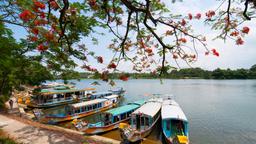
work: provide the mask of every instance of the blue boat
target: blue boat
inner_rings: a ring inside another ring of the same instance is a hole
[[[163,100],[162,98],[154,98],[150,99],[144,104],[139,108],[133,112],[131,117],[130,124],[131,125],[120,125],[121,137],[124,139],[129,141],[130,142],[136,142],[142,140],[150,134],[154,128],[157,122],[160,118],[160,112]]]
[[[131,117],[131,113],[137,109],[146,102],[142,100],[141,101],[137,101],[133,103],[129,103],[129,104],[112,109],[109,110],[102,113],[102,121],[95,123],[86,123],[82,121],[78,122],[74,121],[73,123],[78,130],[83,132],[86,134],[97,134],[106,132],[118,128],[120,123],[128,123]]]
[[[180,107],[178,103],[173,100],[169,98],[163,102],[161,111],[162,125],[162,129],[164,137],[167,143],[172,144],[188,144],[189,142],[189,138],[188,121],[184,113]]]

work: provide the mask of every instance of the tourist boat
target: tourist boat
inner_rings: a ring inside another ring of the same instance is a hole
[[[123,95],[125,92],[126,91],[122,88],[116,88],[118,89],[109,90],[109,92],[110,92],[117,95]]]
[[[145,103],[144,99],[140,101],[138,101],[122,106],[106,111],[101,114],[102,117],[102,121],[95,123],[87,123],[83,121],[78,122],[76,121],[73,123],[78,130],[83,132],[86,134],[97,134],[105,132],[118,128],[120,123],[128,123],[128,122],[131,117],[131,113]]]
[[[63,113],[55,114],[51,114],[41,117],[36,117],[40,120],[39,121],[43,123],[54,124],[61,122],[68,121],[88,116],[99,112],[104,111],[116,106],[118,103],[120,99],[120,96],[116,95],[112,95],[106,97],[92,100],[78,103],[73,104],[69,104],[66,108],[65,106],[65,112]]]
[[[130,122],[131,124],[127,126],[123,127],[124,126],[120,127],[121,133],[121,137],[131,142],[135,142],[139,141],[148,136],[153,129],[155,125],[160,118],[160,113],[161,107],[163,100],[162,98],[152,98],[139,108],[133,112],[131,118]]]
[[[173,100],[169,98],[168,99],[164,101],[162,107],[161,111],[162,125],[162,129],[164,137],[167,143],[172,144],[187,144],[189,143],[188,134],[188,121],[184,113],[180,107],[178,103]]]
[[[37,94],[32,96],[32,97],[27,99],[25,103],[28,107],[39,108],[45,108],[63,105],[66,104],[77,102],[85,100],[89,100],[95,97],[91,95],[96,92],[94,88],[88,88],[80,89],[72,88],[65,86],[59,86],[59,85],[54,87],[46,89],[41,89]]]

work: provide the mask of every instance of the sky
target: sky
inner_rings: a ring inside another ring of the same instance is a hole
[[[217,68],[221,68],[225,69],[229,68],[233,69],[242,68],[249,68],[256,63],[256,46],[255,39],[256,37],[255,20],[245,23],[244,25],[251,27],[250,31],[249,36],[245,37],[244,41],[245,41],[244,45],[240,46],[236,45],[234,41],[226,41],[225,44],[223,40],[211,40],[218,34],[216,31],[212,31],[209,26],[206,26],[202,21],[193,23],[193,28],[195,33],[205,35],[208,39],[208,48],[215,48],[220,53],[220,57],[212,56],[211,55],[207,56],[203,55],[205,51],[200,51],[203,47],[197,46],[199,50],[199,54],[198,60],[194,63],[190,65],[193,67],[200,67],[207,70],[213,70]],[[207,10],[214,10],[220,5],[221,1],[211,0],[183,0],[183,2],[179,2],[178,0],[174,3],[171,2],[171,0],[164,0],[165,3],[170,10],[176,13],[180,14],[184,14],[193,13],[193,14],[200,13],[204,14]],[[81,41],[86,43],[86,46],[94,51],[95,51],[96,55],[104,56],[104,61],[110,61],[114,54],[106,47],[110,44],[112,36],[114,35],[103,29],[97,29],[98,32],[103,32],[107,34],[103,36],[96,36],[99,40],[99,45],[93,45],[89,38],[83,38]],[[7,25],[14,31],[14,36],[17,40],[26,36],[25,30],[20,27],[12,25]],[[125,71],[131,72],[132,68],[132,64],[128,62],[118,65],[118,69]],[[96,67],[102,68],[107,65],[100,65],[95,61],[91,61],[90,64]],[[181,62],[180,65],[181,68],[185,68],[189,67],[188,65]],[[76,60],[76,62],[80,67],[83,63],[83,62]],[[83,71],[79,66],[75,69],[78,71]],[[176,65],[174,62],[170,62],[175,66]],[[225,8],[225,5],[222,6]]]

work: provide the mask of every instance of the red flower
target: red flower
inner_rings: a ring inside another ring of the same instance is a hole
[[[244,42],[240,36],[236,41],[236,44],[239,45],[243,45],[244,43]]]
[[[25,22],[26,22],[30,20],[34,17],[34,15],[31,11],[27,10],[25,10],[18,16]]]
[[[100,55],[99,57],[98,55],[97,60],[99,63],[103,63],[103,59]]]
[[[45,51],[49,48],[48,47],[42,44],[41,44],[37,46],[37,50],[41,52]]]
[[[248,34],[250,30],[249,27],[245,26],[244,28],[243,26],[242,32],[246,34]]]
[[[55,10],[59,9],[59,6],[55,0],[53,0],[50,2],[50,6]]]
[[[206,13],[206,17],[207,15],[208,19],[212,19],[210,18],[212,17],[215,15],[215,11],[211,10],[210,10]]]
[[[39,33],[39,32],[38,28],[32,28],[31,31],[33,34],[38,35]]]
[[[189,13],[188,16],[188,17],[190,21],[193,17],[191,13]]]
[[[173,59],[178,59],[178,56],[175,54],[173,54]]]
[[[184,43],[188,42],[187,41],[186,38],[181,38],[178,40]]]
[[[186,21],[183,19],[182,18],[181,25],[184,26],[186,25]]]
[[[121,75],[119,78],[119,79],[124,81],[128,81],[128,76],[126,75]]]
[[[37,26],[41,24],[42,23],[38,20],[34,20],[34,25]]]
[[[48,32],[44,35],[45,37],[48,41],[52,41],[54,38],[54,36],[52,32]]]
[[[112,68],[115,69],[117,67],[115,63],[112,63],[108,65],[108,68]]]
[[[148,48],[144,50],[148,53],[152,53],[152,49],[150,48]]]
[[[215,50],[217,49],[212,49],[213,55],[217,56],[218,57],[219,57],[219,53]]]
[[[167,35],[171,35],[172,33],[172,31],[171,30],[167,30],[165,34],[167,37]]]
[[[45,18],[45,13],[40,13],[40,17],[43,18]]]
[[[239,32],[238,31],[234,31],[229,35],[232,36],[238,36],[239,34]]]
[[[35,42],[39,39],[35,36],[31,36],[33,37],[30,37],[30,41]]]
[[[142,41],[144,40],[140,40],[139,42],[140,48],[146,48],[146,46],[144,42]]]
[[[34,1],[34,5],[36,8],[45,9],[45,4],[42,3],[38,1]]]
[[[190,57],[193,59],[197,58],[196,57],[196,55],[191,55]]]
[[[201,13],[197,13],[195,17],[196,19],[200,19],[201,17]]]

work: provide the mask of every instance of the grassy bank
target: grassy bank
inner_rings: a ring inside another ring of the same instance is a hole
[[[9,135],[7,135],[3,132],[4,131],[0,129],[0,144],[19,144],[17,143],[12,139],[7,136]]]

